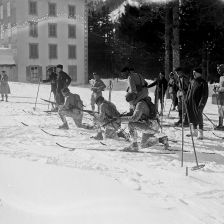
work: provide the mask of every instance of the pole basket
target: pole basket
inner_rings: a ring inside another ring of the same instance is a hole
[[[206,164],[200,164],[202,165],[197,165],[191,168],[192,171],[198,170],[203,168],[205,165]]]
[[[212,95],[212,104],[219,105],[220,105],[224,106],[224,93],[218,93],[220,94],[215,93],[213,94]]]

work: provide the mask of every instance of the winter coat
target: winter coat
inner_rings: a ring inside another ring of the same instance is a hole
[[[0,85],[0,93],[3,94],[10,94],[10,88],[8,82],[8,76],[7,74],[3,74],[2,76],[1,74]]]
[[[178,87],[175,79],[174,78],[170,78],[168,84],[168,92],[171,94],[176,94],[178,89]]]
[[[51,91],[55,93],[57,88],[57,74],[55,72],[51,72],[51,74],[50,74],[48,79],[42,81],[45,83],[48,82],[52,83],[51,84]]]
[[[91,90],[93,91],[92,94],[95,99],[99,97],[100,96],[102,96],[102,91],[105,91],[103,90],[107,87],[106,86],[102,80],[100,79],[98,80],[93,80],[91,86]]]
[[[192,80],[189,86],[189,87],[186,98],[186,102],[189,115],[190,122],[193,123],[197,123],[199,119],[199,114],[202,114],[208,98],[208,84],[202,77],[198,77],[198,78]]]
[[[188,90],[189,84],[189,80],[187,76],[183,76],[183,77],[178,78],[177,83],[178,89],[177,93],[177,97],[181,97],[183,94],[183,92],[185,96],[186,95]]]
[[[77,94],[70,93],[65,99],[65,102],[63,106],[62,107],[63,110],[81,109],[82,111],[83,107],[83,103],[79,95]]]
[[[71,82],[71,79],[69,75],[63,71],[60,71],[60,72],[57,78],[57,92],[59,92],[63,89],[69,86]]]
[[[167,89],[168,83],[166,79],[165,78],[165,77],[161,79],[159,78],[155,81],[147,86],[149,87],[147,88],[152,88],[150,87],[156,86],[155,93],[155,95],[157,95],[157,93],[160,98],[165,95],[165,93]]]

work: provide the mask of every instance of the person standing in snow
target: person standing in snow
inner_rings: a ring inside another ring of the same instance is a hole
[[[69,75],[63,71],[63,65],[60,65],[60,64],[56,66],[57,79],[56,86],[57,86],[56,91],[56,102],[57,106],[63,105],[63,104],[65,101],[65,99],[62,93],[62,91],[63,89],[68,87],[70,85],[71,81],[71,79]]]
[[[168,91],[170,95],[170,97],[172,101],[172,106],[173,106],[172,110],[176,110],[175,109],[178,104],[177,95],[177,89],[178,89],[174,74],[172,71],[169,75],[168,90]]]
[[[178,89],[177,94],[178,102],[178,106],[179,120],[173,124],[176,126],[181,126],[182,124],[182,120],[183,118],[184,126],[188,126],[188,122],[186,117],[185,114],[185,106],[183,102],[184,102],[186,94],[188,89],[189,83],[189,79],[185,73],[183,69],[184,68],[179,67],[177,68],[176,68],[174,72],[178,78]],[[182,117],[182,112],[184,115],[184,117]]]
[[[43,84],[44,83],[50,82],[51,84],[51,92],[53,92],[54,98],[56,102],[56,98],[57,84],[57,76],[56,72],[54,72],[53,66],[52,68],[49,68],[47,72],[49,73],[49,78],[45,80],[43,80]]]
[[[168,146],[168,140],[167,136],[165,136],[158,138],[154,135],[159,132],[159,128],[160,128],[157,115],[157,111],[155,105],[151,102],[151,98],[150,97],[146,97],[146,98],[139,101],[137,100],[136,102],[137,96],[135,93],[128,93],[126,96],[126,101],[133,105],[134,111],[132,116],[121,117],[121,121],[124,122],[128,122],[128,125],[129,131],[133,141],[129,146],[124,148],[125,151],[138,151],[139,149],[137,141],[137,131],[143,132],[142,133],[141,144],[141,148],[147,148],[152,146],[158,143],[162,143],[167,150]]]
[[[91,99],[91,104],[92,110],[94,113],[95,109],[96,99],[100,96],[102,96],[102,91],[104,91],[106,87],[106,86],[102,80],[101,80],[99,75],[97,73],[93,72],[93,78],[95,79],[91,80],[91,92],[92,90]]]
[[[104,133],[105,137],[106,138],[112,138],[121,137],[125,138],[124,134],[122,134],[122,132],[117,131],[120,129],[121,125],[120,114],[117,109],[115,105],[111,102],[104,99],[104,97],[100,96],[96,99],[96,104],[98,105],[99,109],[99,114],[95,114],[95,121],[96,125],[98,128],[97,135],[92,137],[93,138],[97,140],[103,140],[103,136],[102,125],[105,129]]]
[[[72,117],[75,123],[78,128],[82,128],[91,129],[91,127],[87,125],[82,123],[83,115],[83,103],[79,95],[71,93],[69,89],[68,88],[64,88],[62,91],[63,97],[65,97],[65,101],[64,105],[59,108],[58,113],[63,123],[60,127],[59,125],[59,129],[69,129],[68,123],[67,122],[66,117]]]
[[[165,77],[164,73],[160,72],[159,75],[158,79],[152,83],[148,85],[148,88],[150,88],[154,86],[156,86],[155,93],[155,98],[154,102],[156,106],[156,107],[158,111],[158,101],[160,101],[161,107],[160,115],[161,114],[162,116],[163,112],[164,105],[164,101],[165,91],[166,93],[168,83]]]
[[[2,75],[0,77],[0,91],[2,99],[1,101],[4,101],[4,95],[5,97],[6,102],[8,102],[8,94],[10,94],[10,88],[8,82],[8,76],[5,71],[2,71]]]
[[[194,78],[191,81],[188,90],[186,98],[187,111],[188,111],[190,123],[194,124],[193,125],[193,136],[194,136],[201,140],[203,139],[203,111],[207,101],[208,97],[208,84],[202,77],[202,69],[200,68],[196,68],[193,70],[193,74]],[[197,127],[198,125],[199,129],[198,131]]]
[[[224,110],[224,64],[219,64],[221,65],[217,65],[217,71],[220,76],[219,85],[214,88],[215,93],[218,94],[217,98],[218,110],[219,118],[219,122],[217,127],[215,127],[215,130],[224,130],[223,122]]]

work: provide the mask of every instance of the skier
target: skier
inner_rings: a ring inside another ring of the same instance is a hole
[[[106,100],[101,96],[99,96],[96,100],[96,104],[98,105],[99,109],[99,114],[95,114],[95,122],[98,128],[97,133],[97,135],[92,137],[93,138],[97,140],[103,140],[103,131],[101,127],[104,127],[105,129],[104,137],[107,138],[125,137],[125,136],[121,134],[123,133],[118,131],[121,126],[120,113],[118,112],[116,107],[113,103]]]
[[[158,111],[158,102],[160,99],[161,108],[160,115],[164,114],[163,113],[164,104],[164,100],[165,92],[166,92],[168,83],[165,77],[164,73],[160,72],[159,75],[158,79],[152,83],[147,86],[149,88],[150,88],[154,86],[156,86],[155,93],[155,98],[154,102],[157,109]]]
[[[72,94],[68,88],[64,88],[62,91],[63,97],[65,97],[65,102],[63,106],[59,108],[59,109],[58,113],[63,123],[63,125],[59,126],[59,129],[69,129],[68,122],[67,124],[66,117],[72,117],[77,127],[81,128],[92,129],[90,126],[82,123],[83,113],[83,103],[78,94]]]
[[[172,106],[173,106],[172,110],[175,110],[177,105],[178,105],[177,94],[178,87],[175,79],[174,74],[172,71],[169,75],[168,90],[169,93],[172,101]]]
[[[189,84],[189,80],[185,73],[184,72],[183,68],[179,67],[175,69],[174,73],[177,75],[178,79],[178,89],[177,94],[178,102],[178,106],[179,120],[173,124],[176,126],[180,126],[182,125],[182,121],[183,118],[184,125],[184,126],[188,126],[188,122],[186,117],[185,114],[185,107],[182,100],[185,100],[185,98],[188,88]],[[184,116],[182,119],[182,113],[184,114]],[[182,105],[183,103],[183,107]]]
[[[56,82],[57,87],[56,92],[56,100],[57,106],[62,105],[65,101],[64,97],[62,93],[62,91],[63,89],[68,87],[70,85],[71,81],[71,79],[69,75],[63,71],[63,65],[60,65],[60,64],[56,66],[57,80],[57,84]]]
[[[148,96],[148,91],[147,86],[148,84],[143,77],[143,76],[135,72],[133,68],[125,67],[121,70],[121,72],[123,77],[127,78],[128,82],[128,86],[127,91],[129,93],[136,93],[139,100],[144,98]]]
[[[8,102],[8,94],[10,94],[10,88],[8,82],[8,76],[5,71],[2,71],[2,75],[0,77],[0,91],[2,99],[1,101],[4,101],[4,95],[5,97],[6,102]]]
[[[206,104],[208,97],[208,84],[202,77],[202,69],[200,68],[194,68],[193,73],[194,79],[191,80],[188,90],[186,98],[187,111],[188,111],[190,123],[194,124],[193,125],[193,136],[194,136],[201,140],[203,139],[203,110]],[[199,130],[197,130],[197,126],[199,126]]]
[[[124,117],[121,118],[122,122],[128,122],[129,131],[133,141],[129,146],[124,148],[125,151],[138,151],[139,149],[137,141],[137,131],[143,132],[142,133],[141,144],[141,148],[147,148],[152,146],[158,143],[162,143],[167,150],[168,146],[168,140],[167,136],[165,136],[158,138],[154,135],[159,132],[159,124],[157,114],[157,110],[155,106],[151,101],[151,98],[149,97],[144,98],[139,101],[137,99],[137,95],[134,93],[128,93],[126,96],[126,101],[133,105],[134,111],[133,115],[132,116]]]
[[[220,76],[220,78],[219,85],[214,87],[214,92],[218,94],[217,99],[218,108],[219,118],[219,122],[217,127],[215,127],[215,130],[224,130],[223,122],[224,110],[224,64],[219,64],[221,65],[217,65],[217,71]]]
[[[57,76],[56,72],[55,72],[53,67],[52,67],[50,68],[49,68],[47,72],[48,72],[49,76],[49,78],[45,80],[43,80],[43,84],[44,83],[50,82],[51,84],[51,92],[53,92],[54,98],[56,102],[56,98],[57,82]]]
[[[91,99],[91,105],[93,113],[95,111],[95,107],[96,99],[100,96],[102,96],[102,91],[104,91],[106,87],[106,86],[102,80],[101,80],[99,75],[97,73],[93,72],[93,77],[94,79],[90,81],[91,85],[91,92],[92,90]]]

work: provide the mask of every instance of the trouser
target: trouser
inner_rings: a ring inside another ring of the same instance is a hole
[[[158,103],[160,100],[161,108],[160,106],[161,110],[162,112],[164,108],[164,98],[165,94],[163,94],[163,95],[159,93],[158,95],[157,90],[155,94],[155,98],[154,102],[157,109],[158,111]]]
[[[98,121],[99,120],[94,119],[94,123],[95,123],[97,127],[97,131],[98,133],[101,132],[101,133],[104,132],[105,138],[116,138],[117,136],[117,132],[120,128],[121,127],[121,123],[120,119],[117,119],[116,121],[109,123],[108,122],[108,120],[106,120],[102,122]],[[108,123],[109,124],[105,125],[104,130],[102,130],[101,126],[105,124]]]
[[[137,142],[137,131],[138,131],[142,132],[141,145],[141,147],[149,147],[158,143],[159,142],[159,138],[158,138],[154,135],[159,132],[159,125],[157,120],[149,120],[147,121],[129,122],[128,125],[130,134],[133,140],[133,142]]]
[[[196,129],[197,129],[197,126],[199,126],[199,129],[203,130],[203,112],[199,113],[198,114],[198,120],[195,122],[193,122],[193,128]]]
[[[184,119],[183,117],[185,123],[188,123],[188,120],[186,112],[185,103],[184,101],[182,105],[182,98],[183,100],[182,96],[179,96],[178,99],[178,106],[179,120],[182,121],[182,113],[184,115]]]
[[[63,105],[65,101],[65,99],[61,91],[62,90],[57,90],[56,95],[56,104],[59,105]]]
[[[177,93],[170,93],[170,97],[172,101],[173,108],[175,108],[178,104],[178,100],[176,94]]]
[[[66,117],[71,117],[74,121],[77,127],[83,127],[82,120],[83,116],[83,112],[79,110],[75,109],[71,110],[65,110],[62,108],[60,109],[59,109],[58,113],[61,119],[64,124],[68,124],[67,123]]]
[[[98,92],[98,93],[93,92],[91,95],[91,105],[93,112],[95,109],[95,105],[96,99],[100,96],[102,96],[102,92]]]
[[[8,98],[8,94],[1,94],[2,100],[4,100],[4,95],[7,101]]]

